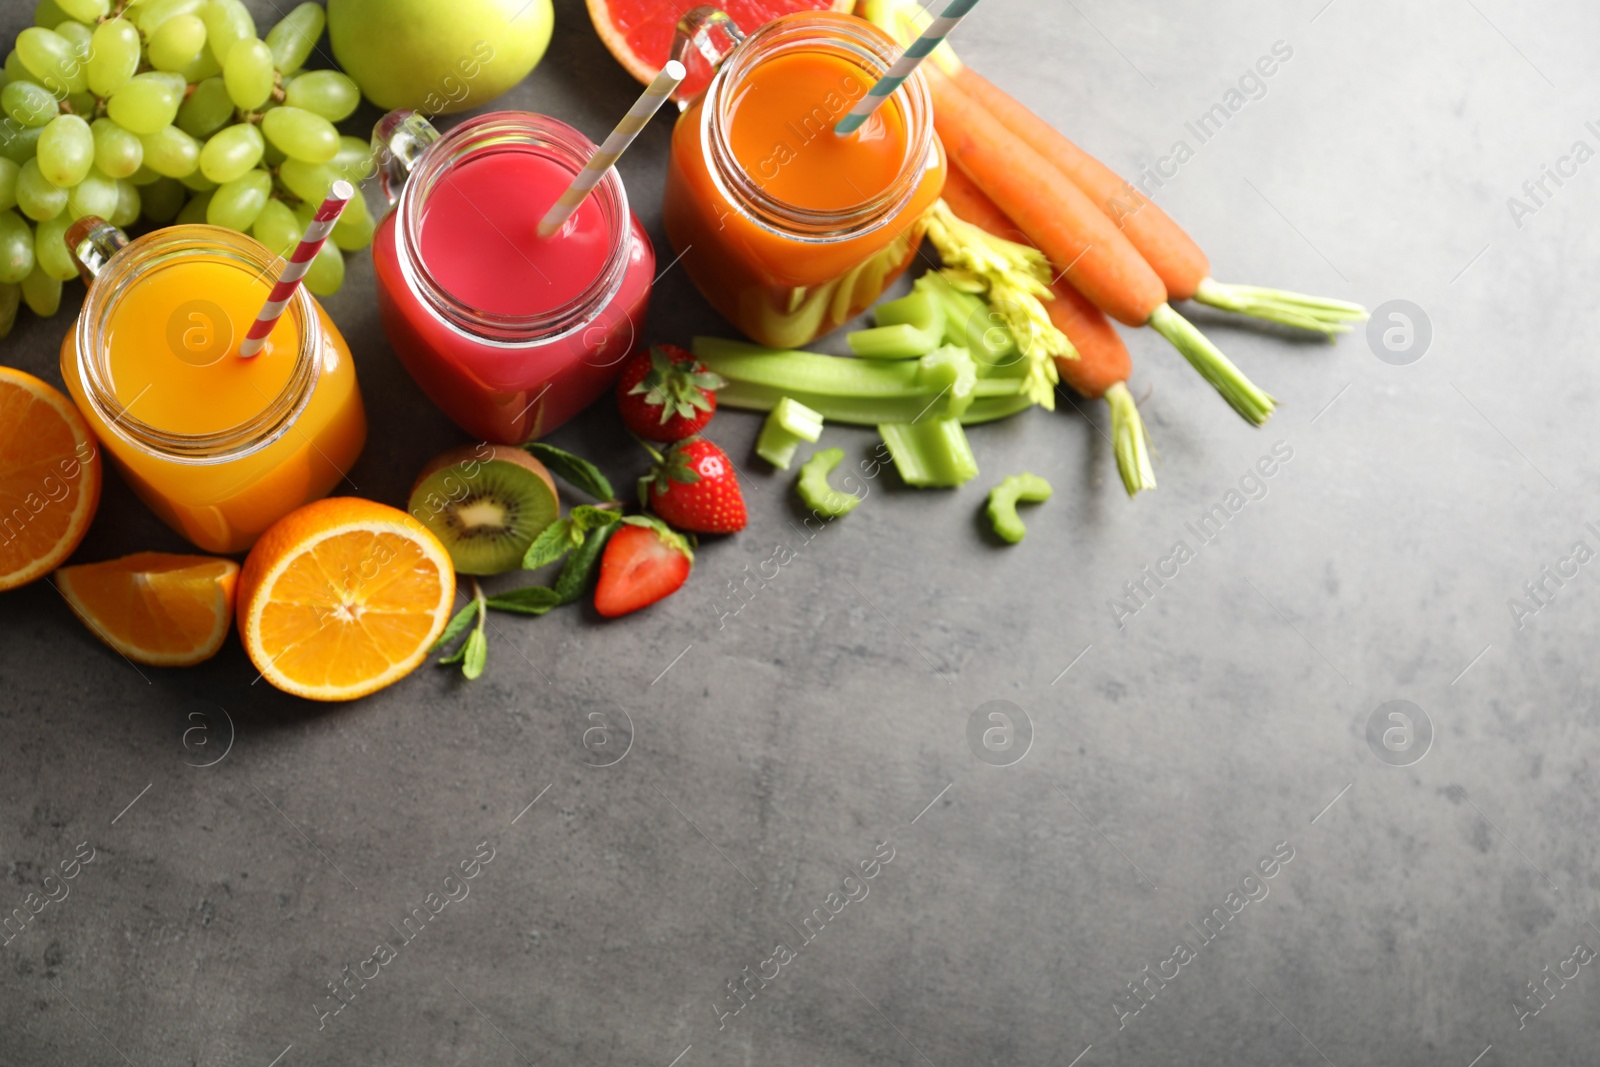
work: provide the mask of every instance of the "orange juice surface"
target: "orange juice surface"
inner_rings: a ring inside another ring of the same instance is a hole
[[[845,211],[878,196],[894,182],[902,167],[906,150],[906,130],[900,108],[892,103],[880,106],[856,132],[840,137],[832,129],[869,86],[860,67],[839,56],[815,51],[778,55],[753,69],[739,84],[730,101],[729,146],[747,173],[772,198],[811,211]]]
[[[239,344],[270,294],[270,280],[253,275],[240,265],[196,256],[169,264],[145,276],[111,312],[107,334],[111,383],[116,399],[131,416],[166,433],[206,434],[229,430],[257,416],[282,392],[291,377],[297,353],[298,333],[290,313],[279,319],[262,352],[252,359],[237,359]]]
[[[72,395],[130,486],[163,520],[202,549],[216,553],[245,552],[270,525],[294,509],[331,491],[356,459],[364,442],[366,423],[350,354],[338,331],[314,301],[311,322],[300,322],[293,304],[279,320],[261,353],[248,360],[238,357],[238,347],[270,294],[271,276],[221,251],[197,250],[150,265],[104,310],[101,351],[88,355],[99,365],[105,387],[127,416],[108,419],[87,394],[78,351],[78,330],[70,331],[62,347],[62,372]],[[287,391],[304,387],[294,379],[303,330],[314,331],[320,370],[304,407],[276,439],[248,446],[260,431],[243,432],[241,443],[191,455],[175,455],[128,428],[137,422],[167,435],[201,436],[245,430]],[[136,257],[149,235],[118,254]]]
[[[839,43],[875,35],[887,51],[896,46],[864,20],[832,12],[801,12],[777,18],[743,43],[737,71],[728,70],[680,116],[674,129],[663,204],[663,223],[670,240],[696,284],[717,310],[758,343],[781,348],[799,347],[845,323],[873,303],[909,264],[926,229],[926,214],[943,189],[944,154],[930,128],[929,110],[909,107],[905,88],[889,96],[857,131],[840,137],[833,129],[881,74]],[[923,91],[919,74],[911,88]]]

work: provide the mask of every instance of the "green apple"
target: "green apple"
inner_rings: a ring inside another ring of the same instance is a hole
[[[467,110],[497,98],[525,78],[546,52],[553,28],[552,0],[327,0],[328,30],[336,59],[372,102],[385,109],[410,108],[432,114],[446,114]]]

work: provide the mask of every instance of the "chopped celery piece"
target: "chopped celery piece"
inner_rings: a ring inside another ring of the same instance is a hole
[[[823,415],[790,397],[786,396],[779,399],[766,420],[757,441],[756,453],[779,469],[788,469],[801,441],[814,443],[819,439],[823,426]]]
[[[980,376],[1008,373],[1019,375],[1025,373],[1027,363],[1022,358],[1010,329],[978,296],[956,289],[940,272],[930,271],[917,280],[913,289],[926,292],[940,303],[945,322],[944,336],[947,343],[965,347],[973,354]]]
[[[925,390],[934,394],[934,399],[930,401],[928,414],[934,419],[959,419],[971,405],[976,393],[977,377],[976,366],[970,353],[964,348],[946,344],[918,360],[918,380]]]
[[[861,358],[894,360],[917,358],[933,350],[943,337],[942,327],[937,336],[930,337],[928,333],[908,324],[895,324],[850,332],[847,336],[847,342],[853,354]]]
[[[1020,542],[1026,534],[1026,528],[1017,512],[1017,502],[1040,503],[1049,499],[1053,490],[1046,480],[1029,472],[1007,477],[989,492],[986,510],[996,535],[1006,542],[1014,544]]]
[[[836,448],[817,451],[802,465],[797,482],[797,490],[803,502],[821,517],[836,518],[846,515],[858,505],[862,498],[856,495],[835,490],[827,481],[827,476],[844,459],[844,450]]]
[[[956,487],[977,476],[978,466],[960,422],[955,419],[925,419],[917,422],[879,424],[878,429],[903,480],[909,485],[920,487]]]
[[[923,287],[902,298],[882,304],[875,311],[876,328],[857,331],[847,334],[847,342],[855,355],[866,358],[891,359],[906,359],[922,356],[939,346],[945,334],[945,315],[941,300],[933,293]]]

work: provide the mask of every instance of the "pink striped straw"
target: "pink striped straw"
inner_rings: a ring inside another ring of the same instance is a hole
[[[268,300],[240,347],[239,354],[242,359],[257,355],[309,271],[312,262],[327,240],[344,209],[356,192],[348,181],[338,180],[332,185],[329,195],[318,210],[301,241],[288,260],[285,270],[273,289]]]

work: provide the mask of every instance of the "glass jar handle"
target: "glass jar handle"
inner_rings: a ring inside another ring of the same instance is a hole
[[[408,109],[390,111],[376,125],[372,138],[373,156],[379,161],[378,172],[381,188],[390,206],[394,205],[409,174],[425,150],[441,136],[423,114]]]
[[[702,5],[685,13],[676,24],[669,58],[685,63],[691,44],[714,73],[726,59],[747,37],[735,20],[725,12],[713,6]],[[678,98],[679,110],[685,109],[690,101]]]
[[[130,242],[125,233],[98,216],[88,215],[79,219],[70,226],[65,236],[65,242],[84,282],[90,286],[114,255]]]

